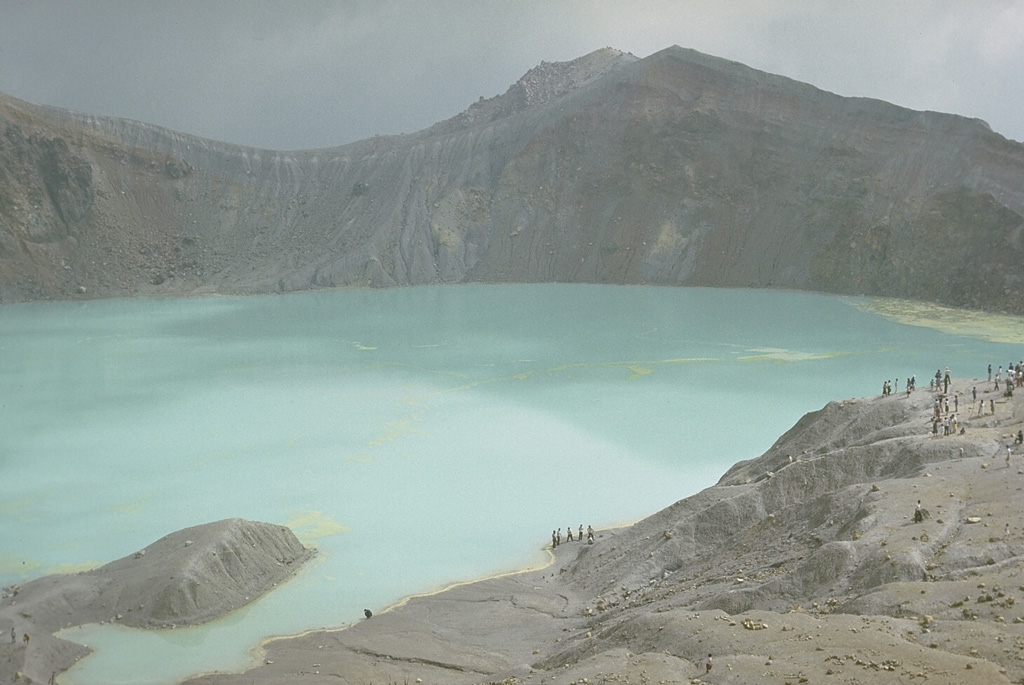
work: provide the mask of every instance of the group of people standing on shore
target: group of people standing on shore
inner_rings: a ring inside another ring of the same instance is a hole
[[[942,436],[963,434],[964,430],[957,418],[959,410],[959,393],[954,393],[950,397],[949,388],[952,379],[948,366],[943,374],[941,370],[937,370],[934,378],[931,382],[931,388],[939,393],[935,400],[932,424],[934,434]],[[1002,365],[995,371],[993,391],[998,393],[1002,387],[1004,396],[1012,397],[1014,387],[1024,387],[1024,360],[1015,364],[1009,364],[1004,380]],[[977,385],[971,388],[971,401],[969,412],[972,417],[975,411],[973,403],[977,401],[977,417],[985,416],[985,397],[979,399]],[[989,396],[988,401],[990,415],[995,415],[995,400]],[[1014,444],[1024,444],[1024,431],[1018,431]],[[993,366],[989,364],[987,370],[987,382],[993,382]],[[1012,447],[1007,446],[1008,455]],[[950,399],[953,403],[951,412]]]
[[[941,389],[940,395],[936,397],[934,404],[934,413],[932,423],[932,432],[935,436],[940,433],[939,428],[941,427],[941,435],[946,436],[956,434],[963,431],[959,426],[959,421],[957,415],[959,411],[959,394],[953,393],[953,412],[950,412],[949,386],[951,382],[951,374],[947,366],[944,376],[941,370],[937,370],[932,386],[936,390]],[[976,389],[973,394],[976,398]]]
[[[951,382],[951,375],[950,370],[947,366],[946,368],[944,376],[941,370],[936,371],[932,384],[932,388],[935,390],[941,389],[943,394],[948,394],[948,389]]]
[[[557,548],[558,544],[562,544],[562,528],[552,531],[551,537],[552,543],[552,548]],[[593,544],[595,539],[594,534],[594,530],[589,524],[586,529],[586,539],[589,544]],[[569,526],[566,529],[566,542],[570,542],[574,541],[573,527]],[[581,523],[578,528],[578,532],[575,541],[582,542],[584,538],[584,529]]]
[[[1012,387],[1024,387],[1024,359],[1015,364],[1008,364],[1005,382],[1005,393],[1012,396]],[[994,389],[999,392],[1002,381],[1003,367],[999,365],[995,377],[995,384]],[[990,382],[992,379],[992,365],[988,364],[988,376]]]
[[[950,394],[951,374],[948,366],[944,372],[940,369],[936,371],[934,376],[930,381],[930,390],[938,393],[934,403],[934,411],[932,421],[932,434],[945,436],[963,433],[963,427],[958,419],[959,407],[959,393]],[[1009,365],[1005,380],[1003,380],[1003,367],[999,366],[996,372],[994,390],[999,391],[1001,384],[1006,386],[1005,395],[1011,395],[1013,386],[1021,387],[1024,383],[1024,360],[1016,364]],[[887,396],[899,390],[899,378],[894,381],[884,380],[882,387],[882,395]],[[972,391],[972,401],[978,402],[977,415],[982,416],[985,412],[984,398],[979,401],[976,386]],[[916,389],[916,376],[911,376],[906,379],[905,389],[908,396]],[[989,413],[995,414],[994,400],[989,398]],[[988,364],[988,381],[993,382],[992,365]],[[970,410],[973,415],[974,408],[972,403]],[[951,399],[953,405],[951,409],[950,403]]]
[[[894,382],[887,379],[883,382],[882,391],[882,395],[885,396],[891,395],[894,391],[898,392],[899,388],[899,378],[896,378]],[[906,393],[909,397],[912,391],[916,389],[916,376],[911,376],[906,381]]]

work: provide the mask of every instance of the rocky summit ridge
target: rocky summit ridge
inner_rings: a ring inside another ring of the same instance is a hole
[[[479,282],[570,282],[784,288],[917,299],[961,307],[1023,313],[1024,145],[1002,137],[978,119],[907,109],[872,99],[841,97],[798,82],[675,46],[641,59],[608,47],[567,63],[541,63],[501,95],[474,103],[464,113],[414,134],[377,137],[323,150],[273,151],[224,144],[133,121],[78,114],[0,96],[0,297],[4,302],[91,297],[284,292],[317,288]]]

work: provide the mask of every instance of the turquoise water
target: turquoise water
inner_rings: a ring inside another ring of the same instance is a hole
[[[712,484],[733,462],[758,456],[801,416],[830,400],[878,393],[884,379],[916,375],[921,386],[941,366],[960,376],[984,376],[985,367],[1019,359],[1023,348],[896,323],[862,310],[860,300],[787,292],[575,285],[479,285],[180,300],[127,300],[17,305],[0,307],[0,583],[7,585],[50,573],[83,569],[132,553],[174,530],[222,518],[241,517],[288,525],[320,554],[291,581],[248,608],[204,627],[143,632],[100,625],[67,631],[66,636],[99,649],[62,678],[61,683],[164,683],[204,670],[242,668],[262,637],[357,621],[364,607],[379,611],[408,594],[544,561],[551,529],[573,525],[609,526],[637,519]]]

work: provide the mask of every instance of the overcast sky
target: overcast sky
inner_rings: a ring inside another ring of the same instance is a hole
[[[294,0],[0,0],[0,91],[31,101],[90,113],[132,118],[227,142],[279,149],[328,147],[380,134],[416,131],[462,111],[481,96],[496,96],[541,61],[567,61],[607,45],[644,57],[674,43],[793,78],[842,95],[875,97],[914,109],[928,109],[981,118],[1006,137],[1024,142],[1024,0],[672,0],[358,0],[329,2]]]

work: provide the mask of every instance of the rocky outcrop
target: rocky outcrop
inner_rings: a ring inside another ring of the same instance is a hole
[[[0,258],[13,259],[23,252],[21,241],[31,244],[50,243],[72,235],[78,223],[85,218],[93,202],[92,169],[87,160],[70,151],[67,142],[60,136],[49,138],[42,134],[24,135],[19,126],[8,123],[0,140]]]
[[[51,672],[64,670],[90,650],[51,635],[62,628],[89,623],[117,623],[127,626],[152,628],[191,625],[207,622],[248,604],[291,576],[312,555],[286,527],[237,519],[230,519],[177,531],[128,556],[91,571],[47,576],[5,590],[0,606],[0,629],[6,637],[12,629],[19,639],[12,644],[5,640],[0,648],[0,682],[21,682],[15,675],[20,672],[25,682],[47,682]],[[26,633],[32,641],[20,641]]]
[[[69,226],[82,220],[90,208],[94,197],[92,185],[92,169],[88,162],[81,157],[71,153],[64,139],[58,137],[45,142],[41,168],[43,181],[53,206],[64,223]]]
[[[803,612],[821,618],[838,614],[907,619],[907,631],[937,648],[942,640],[959,642],[970,632],[990,628],[997,643],[1018,631],[1009,627],[1003,639],[1001,625],[1024,623],[1016,604],[1016,577],[1024,560],[1020,540],[1022,521],[1014,500],[1021,469],[1019,454],[1002,464],[1006,449],[1024,419],[1023,401],[986,388],[981,396],[994,402],[981,416],[966,410],[960,418],[963,434],[944,437],[932,431],[934,392],[834,402],[802,419],[761,457],[735,465],[712,487],[632,526],[609,547],[586,547],[566,570],[573,585],[592,595],[593,629],[613,634],[634,631],[653,615],[677,609],[724,612],[727,618],[757,612],[776,627]],[[1024,675],[1016,660],[995,649],[985,653],[1012,682]],[[915,502],[924,502],[931,512],[923,523],[913,522]],[[970,394],[971,384],[955,383],[949,393]],[[977,650],[959,645],[952,651],[976,657]],[[571,655],[562,652],[550,661],[560,664]]]
[[[278,152],[220,144],[129,121],[84,116],[0,97],[0,127],[7,131],[0,180],[0,295],[5,301],[82,296],[272,292],[324,287],[470,282],[579,282],[788,288],[921,299],[956,306],[1024,313],[1021,231],[1024,227],[1024,146],[992,132],[984,122],[952,115],[912,111],[875,100],[848,98],[675,46],[642,59],[607,48],[567,63],[542,63],[497,97],[475,103],[456,117],[414,134],[376,138],[322,150]],[[18,138],[33,141],[28,152],[16,151]]]

